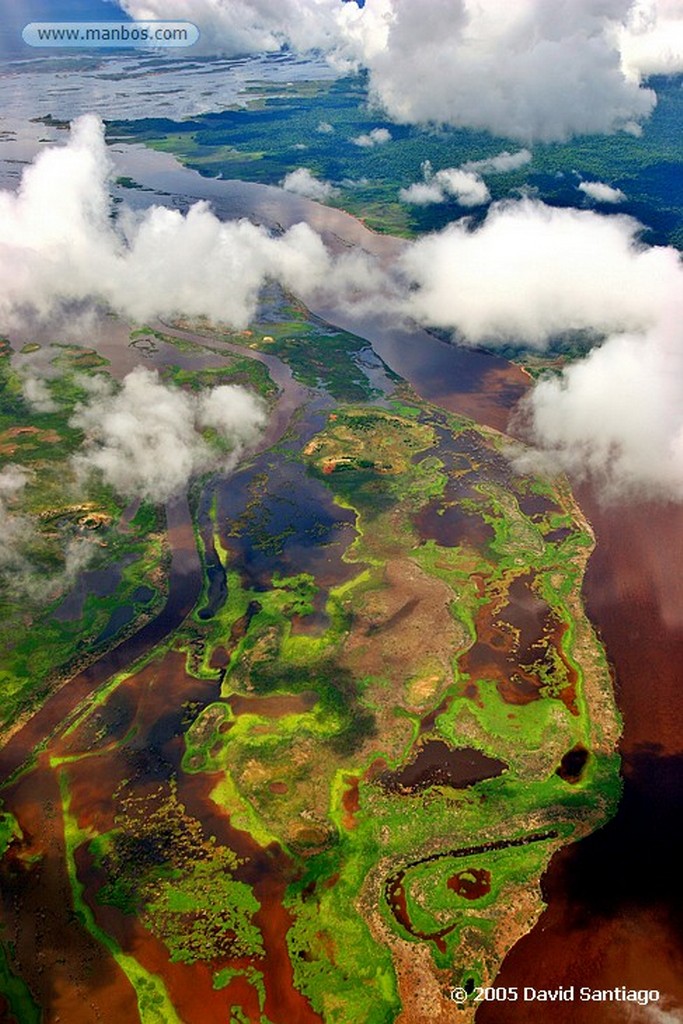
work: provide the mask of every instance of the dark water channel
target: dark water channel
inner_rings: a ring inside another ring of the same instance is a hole
[[[497,777],[503,773],[508,765],[473,748],[451,748],[441,740],[430,740],[420,746],[414,759],[400,769],[385,772],[378,777],[379,782],[387,791],[413,795],[421,793],[434,786],[446,786],[456,788],[466,788],[480,781]]]

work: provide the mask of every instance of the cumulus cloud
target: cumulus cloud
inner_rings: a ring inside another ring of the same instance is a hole
[[[370,290],[377,275],[370,259],[356,251],[333,257],[313,230],[301,222],[277,238],[246,220],[221,222],[205,203],[197,203],[186,213],[154,206],[139,214],[124,210],[113,224],[108,189],[110,167],[100,121],[87,115],[74,122],[68,144],[44,150],[24,173],[18,192],[0,191],[0,275],[4,284],[0,296],[0,321],[6,329],[30,311],[44,317],[55,315],[64,303],[90,301],[108,304],[114,311],[138,321],[181,313],[204,316],[244,328],[254,314],[260,290],[267,280],[276,280],[305,299],[320,290]]]
[[[602,203],[617,204],[626,200],[626,195],[619,189],[602,182],[593,181],[591,182],[582,182],[578,185],[578,189],[591,199]]]
[[[636,81],[654,74],[679,74],[683,72],[683,0],[635,0],[626,23],[619,31],[619,45],[622,61],[622,67],[627,76]]]
[[[639,330],[657,323],[664,300],[680,282],[679,257],[674,249],[645,247],[639,243],[640,224],[622,215],[604,217],[591,210],[558,209],[527,199],[493,204],[481,225],[473,230],[467,219],[456,221],[443,230],[414,242],[400,260],[412,288],[407,306],[416,319],[453,330],[463,340],[475,343],[500,344],[518,343],[543,348],[554,337],[571,331],[586,330],[600,335],[621,330]]]
[[[413,183],[406,188],[402,188],[399,192],[399,197],[402,202],[421,206],[440,203],[445,201],[447,197],[445,192],[435,180],[430,179],[422,182]]]
[[[631,0],[576,0],[568,4],[553,4],[543,0],[518,0],[513,4],[495,0],[459,0],[431,0],[426,4],[404,4],[397,1],[389,4],[385,47],[368,60],[372,93],[398,122],[431,121],[486,129],[497,135],[524,140],[560,140],[575,134],[618,130],[628,121],[640,121],[650,113],[655,101],[654,94],[623,74],[615,38],[615,29],[626,21]],[[411,67],[411,84],[407,89],[404,68]]]
[[[376,128],[367,133],[363,133],[355,137],[352,137],[350,141],[357,146],[363,148],[370,148],[388,143],[392,138],[390,131],[385,128]]]
[[[529,199],[494,204],[478,228],[465,219],[405,247],[397,267],[408,296],[401,302],[391,295],[397,313],[452,330],[459,341],[545,346],[556,336],[581,329],[602,343],[585,360],[571,366],[559,380],[542,382],[526,406],[529,436],[539,449],[550,451],[553,465],[601,476],[609,493],[632,493],[637,488],[681,498],[681,400],[683,381],[680,364],[682,311],[671,299],[682,292],[679,255],[673,249],[647,248],[639,240],[640,224],[623,215],[604,217],[591,210],[554,209]],[[100,124],[91,117],[77,122],[68,145],[45,152],[25,174],[18,194],[0,193],[0,271],[4,280],[0,311],[6,321],[32,303],[45,315],[65,300],[97,299],[136,319],[177,312],[205,315],[243,327],[252,316],[263,281],[274,278],[306,301],[317,294],[356,308],[365,301],[386,303],[392,283],[364,253],[355,250],[333,259],[316,233],[302,223],[276,238],[246,221],[221,223],[203,203],[186,214],[155,208],[111,222],[107,187],[108,165]],[[73,421],[88,433],[89,440],[77,463],[82,473],[95,469],[124,494],[141,494],[159,500],[186,484],[191,475],[216,465],[217,445],[229,463],[228,449],[251,443],[241,428],[257,423],[254,409],[241,409],[238,426],[228,424],[224,394],[200,400],[162,385],[156,377],[137,370],[117,393],[100,384]],[[658,457],[646,459],[645,437]],[[433,187],[436,174],[422,184]]]
[[[277,4],[269,0],[119,0],[119,6],[137,20],[171,19],[190,20],[200,28],[201,37],[198,45],[192,47],[192,52],[221,53],[231,56],[264,52],[277,52],[286,44],[299,51],[319,50],[332,51],[337,47],[339,38],[339,0],[278,0]]]
[[[138,366],[124,378],[121,388],[116,391],[104,378],[94,378],[90,399],[76,409],[70,423],[86,433],[84,448],[73,459],[77,473],[82,477],[95,470],[124,497],[140,497],[156,502],[163,501],[184,489],[192,476],[213,469],[230,469],[244,448],[256,441],[266,420],[265,408],[260,400],[239,386],[223,385],[201,394],[191,394],[163,384],[155,372]],[[213,440],[207,436],[207,429],[214,435]]]
[[[30,371],[26,371],[22,376],[22,393],[28,404],[36,411],[45,413],[56,411],[59,407],[54,400],[45,379],[41,376],[36,375]]]
[[[489,174],[508,173],[528,164],[532,159],[532,154],[528,149],[524,148],[513,153],[506,150],[493,157],[467,162],[462,165],[462,170],[471,171],[482,175]]]
[[[576,479],[590,478],[599,484],[603,498],[610,500],[645,496],[683,501],[683,306],[679,300],[677,309],[671,302],[660,323],[644,333],[615,334],[581,360],[566,367],[560,376],[540,381],[527,398],[519,421],[528,416],[526,434],[537,449],[517,456],[516,465],[522,471],[568,472]]]
[[[623,215],[604,217],[590,210],[552,209],[529,199],[493,205],[482,225],[474,229],[465,219],[416,242],[400,258],[410,287],[407,308],[417,320],[452,329],[460,342],[544,347],[567,332],[583,331],[595,346],[586,357],[569,364],[559,376],[542,379],[528,395],[514,429],[536,447],[515,457],[519,471],[566,472],[598,482],[607,500],[645,496],[683,500],[683,272],[678,252],[670,248],[647,248],[639,240],[640,224]]]
[[[399,191],[399,198],[404,202],[419,205],[425,205],[443,202],[452,197],[456,199],[460,205],[468,207],[484,204],[490,200],[490,194],[483,180],[474,172],[456,168],[446,168],[433,173],[430,161],[425,161],[422,166],[424,180]]]
[[[330,0],[192,0],[120,0],[124,9],[136,18],[192,19],[202,30],[202,44],[210,51],[231,54],[279,50],[284,44],[301,52],[319,48],[342,70],[360,66],[368,69],[371,94],[394,120],[404,123],[435,122],[486,129],[500,136],[524,140],[561,140],[578,133],[611,132],[642,121],[654,108],[655,94],[641,85],[641,77],[653,70],[679,70],[680,0],[574,0],[570,3],[553,3],[548,0],[468,0],[367,0],[364,6]]]
[[[319,179],[308,169],[304,167],[300,167],[286,175],[280,184],[286,190],[320,202],[338,194],[338,190],[330,182]]]

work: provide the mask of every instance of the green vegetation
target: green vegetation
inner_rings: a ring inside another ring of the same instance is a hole
[[[246,387],[268,400],[275,399],[278,390],[270,378],[266,366],[249,357],[230,356],[220,353],[225,362],[224,366],[199,370],[189,370],[173,365],[164,367],[161,375],[163,379],[178,387],[196,392],[206,389],[228,384]]]
[[[110,489],[97,480],[79,481],[70,460],[82,441],[82,433],[69,424],[76,403],[85,399],[84,375],[101,369],[106,362],[92,350],[74,345],[56,345],[52,363],[58,375],[45,383],[47,412],[34,409],[23,396],[21,375],[12,363],[8,345],[0,354],[0,467],[20,467],[26,483],[7,502],[12,524],[12,539],[0,568],[3,586],[0,601],[0,642],[5,653],[0,675],[3,696],[0,729],[37,705],[59,678],[73,674],[80,664],[105,649],[120,630],[107,630],[115,610],[130,607],[129,626],[161,605],[164,590],[163,573],[166,551],[158,512],[143,505],[127,527],[120,520],[126,506]],[[117,584],[99,595],[94,583],[64,606],[65,599],[83,572],[105,574]]]
[[[441,990],[470,976],[489,982],[499,963],[501,906],[519,906],[504,940],[525,930],[539,908],[538,879],[555,850],[606,821],[619,796],[616,721],[606,660],[581,606],[580,585],[593,539],[566,484],[516,477],[504,455],[501,435],[426,405],[404,385],[388,398],[363,369],[363,340],[325,327],[280,294],[270,297],[271,317],[243,332],[212,331],[206,321],[191,325],[205,345],[141,326],[131,342],[146,348],[172,342],[186,358],[162,369],[165,380],[191,390],[239,381],[273,402],[276,385],[250,351],[276,354],[317,397],[276,452],[264,452],[243,468],[236,501],[217,485],[210,496],[193,491],[197,535],[204,558],[205,589],[196,610],[168,640],[134,667],[111,680],[74,715],[51,762],[61,781],[69,873],[77,918],[110,952],[134,984],[145,1024],[175,1019],[165,971],[209,972],[210,992],[224,994],[233,1020],[249,1020],[250,1004],[267,1020],[273,935],[263,923],[284,914],[279,941],[288,952],[295,988],[327,1022],[390,1024],[404,1005],[408,951],[419,943]],[[37,453],[17,510],[41,523],[44,560],[55,530],[90,529],[103,544],[98,568],[122,564],[114,594],[84,597],[79,621],[45,615],[46,645],[36,648],[23,672],[47,667],[55,651],[73,652],[84,622],[92,638],[108,608],[156,572],[164,557],[160,511],[144,502],[127,514],[104,487],[92,483],[88,505],[59,506],[51,462]],[[30,416],[59,441],[21,434],[19,444],[63,444],[62,472],[80,438],[67,422],[83,386],[78,374],[102,369],[91,355],[62,347],[51,391],[57,410]],[[164,949],[169,963],[153,976],[99,923],[106,910],[134,923]],[[446,745],[453,757],[502,761],[503,772],[459,779],[444,773],[409,780],[432,744]],[[77,779],[91,759],[112,775],[99,800],[112,811],[108,825],[93,826]],[[557,773],[565,753],[581,745],[587,762],[570,782]],[[7,362],[5,384],[17,415],[23,415],[20,382]],[[234,831],[217,839],[203,823],[208,808]],[[210,574],[225,575],[225,593],[208,612]],[[179,364],[209,351],[218,365],[191,370]],[[29,656],[17,634],[12,665]],[[134,763],[149,746],[150,777]]]
[[[367,105],[367,82],[362,75],[333,82],[315,82],[266,96],[262,93],[246,107],[177,122],[161,119],[109,123],[108,130],[118,138],[123,133],[176,156],[204,175],[277,184],[296,167],[305,166],[322,179],[332,181],[341,194],[329,201],[364,219],[373,230],[410,235],[440,228],[456,217],[473,213],[452,201],[422,208],[399,202],[399,190],[422,178],[422,163],[429,159],[435,171],[519,149],[515,143],[478,130],[395,125]],[[616,209],[640,219],[650,230],[649,242],[683,245],[683,198],[680,169],[683,152],[680,129],[683,99],[677,78],[652,80],[659,100],[641,135],[587,136],[560,143],[534,145],[532,162],[510,173],[487,175],[487,184],[494,200],[518,195],[524,187],[553,205],[581,205],[585,198],[576,189],[582,179],[604,181],[623,190],[628,199]],[[382,145],[360,148],[350,140],[377,127],[389,129],[392,140]]]
[[[15,817],[11,813],[5,812],[0,812],[0,856],[4,855],[11,841],[15,836],[20,835],[20,829]]]
[[[330,414],[326,428],[307,442],[302,456],[310,472],[356,513],[356,531],[343,556],[359,570],[350,581],[328,591],[326,629],[308,634],[293,630],[294,619],[308,615],[317,589],[310,573],[286,577],[275,571],[268,589],[250,590],[231,565],[229,544],[216,529],[216,548],[228,570],[227,601],[212,620],[201,624],[202,657],[189,660],[193,672],[210,677],[214,650],[227,649],[221,699],[205,708],[186,733],[184,771],[224,775],[212,797],[263,846],[276,841],[306,868],[288,890],[287,903],[295,918],[287,937],[297,985],[327,1021],[391,1021],[398,1010],[393,939],[382,956],[374,939],[378,926],[409,941],[447,929],[439,943],[429,942],[437,973],[455,961],[490,978],[501,906],[520,892],[531,894],[554,849],[608,817],[619,795],[615,719],[594,722],[584,691],[585,672],[606,700],[611,692],[606,661],[579,604],[579,586],[592,542],[566,488],[509,476],[499,482],[500,436],[423,406],[393,404],[394,410],[347,405]],[[531,579],[536,600],[547,604],[552,627],[527,669],[537,688],[535,700],[509,703],[495,677],[469,677],[466,654],[481,638],[489,608],[500,617],[515,586]],[[415,755],[419,725],[430,712],[434,723],[426,736],[502,758],[509,767],[502,775],[461,789],[437,785],[415,794],[389,791],[377,782],[372,767],[378,760],[396,770]],[[430,505],[463,509],[489,527],[491,540],[446,546],[420,536],[420,515]],[[479,899],[460,898],[445,885],[450,874],[467,866],[491,872],[491,889]],[[383,895],[383,873],[410,863],[404,882],[411,931],[406,932]],[[579,741],[593,752],[579,782],[569,785],[555,772],[564,753]],[[511,840],[511,846],[460,862],[446,856],[418,864],[443,846],[438,836],[448,836],[447,849]],[[454,483],[466,477],[478,498],[456,497]],[[524,515],[523,502],[544,499],[545,514]],[[561,523],[567,534],[554,543],[545,539]],[[452,432],[452,441],[437,444],[436,428]],[[252,528],[247,520],[230,526],[233,536]],[[542,828],[544,839],[524,845],[525,836]],[[480,935],[477,957],[469,947],[472,934]],[[267,474],[257,485],[262,494],[270,490]]]
[[[27,986],[12,970],[4,943],[0,942],[0,991],[7,1001],[10,1011],[21,1024],[40,1024],[42,1017],[41,1009],[36,1003]]]
[[[76,917],[98,942],[104,945],[127,976],[136,993],[141,1024],[180,1024],[180,1020],[176,1013],[163,983],[158,976],[146,971],[134,957],[122,951],[117,944],[97,923],[93,912],[84,897],[84,888],[79,879],[76,863],[76,850],[92,837],[87,831],[81,828],[71,812],[71,796],[66,772],[62,770],[59,777],[66,848],[66,861]]]
[[[260,907],[249,886],[234,879],[230,874],[235,862],[227,850],[222,856],[218,856],[207,862],[200,862],[184,876],[169,878],[160,885],[156,897],[146,904],[143,920],[168,944],[172,960],[190,963],[199,960],[211,960],[221,955],[240,956],[262,953],[260,933],[250,920]]]
[[[234,878],[234,872],[240,865],[240,859],[228,848],[216,846],[215,841],[204,836],[200,823],[188,816],[178,801],[174,786],[167,792],[160,790],[145,798],[126,795],[125,786],[117,798],[120,808],[114,832],[97,838],[93,845],[93,854],[109,880],[99,893],[99,902],[110,904],[129,914],[138,913],[145,924],[167,945],[173,962],[193,963],[197,960],[211,961],[227,956],[262,956],[261,936],[251,920],[260,907],[249,887]]]
[[[112,679],[73,719],[51,764],[61,777],[71,883],[78,920],[110,951],[134,984],[146,1023],[160,1021],[170,1005],[165,971],[210,971],[210,992],[224,994],[235,1022],[269,1005],[272,914],[286,915],[279,940],[288,952],[295,988],[327,1022],[389,1024],[404,1005],[403,973],[418,942],[441,990],[470,976],[489,982],[499,962],[501,905],[521,908],[505,935],[522,933],[539,908],[538,879],[555,850],[605,821],[619,796],[616,725],[606,660],[580,605],[580,584],[593,539],[566,485],[515,477],[502,453],[502,436],[424,404],[404,385],[395,399],[382,400],[357,361],[364,342],[342,332],[326,332],[301,309],[288,305],[286,320],[255,325],[253,331],[207,334],[205,349],[225,357],[220,366],[192,371],[173,364],[163,374],[180,387],[199,388],[242,379],[273,399],[271,377],[249,365],[248,349],[278,354],[302,382],[328,395],[327,420],[305,410],[277,457],[267,451],[242,470],[239,499],[225,521],[227,493],[216,487],[202,514],[202,549],[213,528],[213,551],[200,604],[174,635],[133,669]],[[503,774],[459,781],[444,775],[389,785],[428,751],[430,743],[503,762]],[[104,907],[128,919],[164,946],[169,964],[153,977],[99,923]],[[99,798],[112,814],[109,825],[91,827],[77,778],[92,758],[112,779]],[[131,515],[117,553],[160,529],[158,510],[142,503]],[[579,777],[568,782],[556,772],[565,753],[579,744],[589,753]],[[226,573],[226,596],[205,616],[210,571]],[[202,816],[208,807],[231,826],[235,840],[210,834]],[[154,734],[151,777],[134,765]],[[115,532],[112,496],[98,529]],[[328,509],[336,507],[346,532],[335,535]],[[142,327],[135,338],[160,343],[160,335]],[[243,347],[244,355],[221,351],[225,342]]]
[[[380,396],[380,392],[362,367],[362,356],[370,350],[367,341],[351,333],[331,327],[311,314],[307,309],[293,299],[280,297],[277,304],[278,320],[257,321],[249,331],[224,331],[217,335],[226,341],[276,356],[287,364],[296,380],[310,388],[323,389],[335,400],[346,402],[370,401]],[[215,339],[217,331],[200,318],[194,325],[195,329],[210,332],[211,339]],[[398,377],[384,364],[380,364],[388,381],[399,381]],[[252,368],[261,364],[245,358],[240,364],[251,363],[251,374],[259,373]],[[215,351],[219,351],[212,340],[210,347]]]
[[[296,984],[326,1021],[362,1020],[371,1024],[391,1024],[400,1008],[390,951],[378,945],[361,916],[350,911],[362,883],[368,860],[360,857],[350,848],[341,848],[334,859],[319,857],[309,862],[304,880],[290,887],[287,905],[296,917],[287,937],[291,960],[294,967]],[[316,890],[313,896],[304,895],[312,885]],[[324,883],[334,877],[334,885]]]
[[[0,599],[0,641],[5,652],[0,677],[3,697],[0,730],[37,706],[60,680],[68,677],[107,648],[126,631],[132,631],[161,608],[165,594],[168,557],[163,509],[143,501],[129,520],[124,515],[127,503],[93,475],[85,481],[76,475],[70,458],[82,444],[83,434],[69,423],[76,406],[88,398],[87,375],[107,372],[107,361],[92,348],[55,342],[49,349],[54,376],[44,381],[45,393],[39,409],[31,406],[23,392],[21,360],[13,359],[10,345],[4,340],[0,347],[0,468],[20,466],[26,482],[8,502],[14,542],[0,566],[3,587]],[[218,365],[193,370],[174,365],[163,367],[162,379],[191,392],[228,383],[246,386],[271,403],[278,392],[265,366],[256,360],[206,344]],[[148,326],[131,331],[132,344],[170,343],[181,348],[189,343]],[[31,356],[40,346],[24,345],[22,355]],[[192,344],[192,351],[204,352],[204,347]],[[100,593],[99,579],[107,582]],[[34,643],[38,632],[42,643]]]
[[[273,287],[265,295],[261,319],[242,332],[198,321],[163,330],[143,325],[130,332],[130,345],[147,357],[172,344],[177,352],[161,378],[192,392],[227,383],[249,386],[272,404],[279,390],[256,352],[282,359],[297,381],[316,392],[276,451],[256,455],[229,484],[191,493],[205,576],[201,600],[172,638],[105,684],[73,717],[49,757],[61,783],[67,863],[76,920],[109,951],[134,985],[144,1024],[178,1021],[171,994],[179,980],[217,998],[234,1024],[265,1017],[283,985],[292,986],[330,1024],[390,1024],[403,1009],[414,959],[442,992],[468,978],[490,983],[504,947],[527,929],[541,907],[538,880],[554,852],[607,821],[619,797],[616,714],[606,658],[581,605],[580,587],[594,539],[566,484],[517,477],[505,457],[502,436],[418,400],[386,367],[368,366],[366,341],[325,324]],[[103,634],[115,608],[134,605],[133,628],[163,600],[166,551],[161,512],[147,503],[128,510],[96,480],[67,501],[71,456],[83,439],[69,421],[89,373],[106,372],[106,362],[91,349],[55,344],[45,412],[29,408],[6,346],[0,358],[0,455],[29,469],[29,479],[9,510],[34,525],[19,554],[30,579],[59,580],[68,540],[94,541],[91,568],[117,577],[113,592],[86,594],[75,615],[54,617],[69,587],[7,589],[0,637],[8,646],[3,708],[8,720],[33,706],[55,679],[113,641]],[[366,107],[366,82],[358,78],[299,86],[291,95],[261,94],[250,107],[177,124],[158,120],[111,126],[173,153],[204,173],[274,183],[301,164],[340,187],[336,202],[380,229],[408,235],[439,226],[464,212],[454,202],[422,210],[398,202],[398,190],[419,179],[425,158],[437,169],[494,155],[510,144],[481,133],[389,125]],[[579,174],[621,186],[655,238],[676,241],[682,214],[673,192],[663,220],[653,215],[670,178],[654,169],[680,159],[680,140],[661,129],[682,101],[664,84],[659,107],[640,139],[578,140],[566,147],[536,146],[529,166],[488,179],[494,199],[529,185],[551,203],[576,202]],[[354,146],[351,138],[380,125],[391,129],[392,142],[371,149]],[[565,755],[580,746],[587,761],[571,780],[557,772]],[[0,971],[14,1008],[29,998],[3,960]],[[418,760],[446,747],[455,764],[417,770]],[[0,847],[20,838],[12,817],[0,818]],[[225,573],[226,594],[209,607],[211,583]],[[154,973],[135,958],[147,940],[153,949]],[[501,773],[475,769],[489,757],[503,763]],[[132,596],[151,580],[154,594],[144,602]],[[583,339],[571,338],[564,356],[576,354]],[[554,366],[540,360],[528,368],[538,374]],[[82,785],[91,765],[96,786]],[[204,341],[181,337],[184,326]]]

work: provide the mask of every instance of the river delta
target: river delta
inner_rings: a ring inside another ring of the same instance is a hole
[[[41,522],[42,548],[35,552],[48,580],[59,568],[57,548],[67,537],[98,547],[97,556],[55,600],[8,598],[3,610],[11,680],[3,711],[0,1005],[8,1022],[122,1020],[147,1024],[352,1024],[437,1024],[453,1020],[453,990],[465,990],[457,1019],[496,1024],[526,1020],[524,1007],[474,1004],[469,996],[483,985],[633,984],[675,991],[676,964],[662,961],[647,979],[633,958],[625,980],[599,943],[628,925],[625,872],[608,879],[622,844],[635,842],[645,803],[654,835],[658,810],[671,816],[675,801],[660,779],[674,775],[678,736],[664,705],[676,699],[670,665],[680,651],[679,627],[663,628],[658,586],[673,582],[674,558],[642,583],[635,604],[627,596],[656,508],[636,506],[616,519],[587,487],[575,494],[566,478],[519,476],[510,460],[509,416],[531,380],[517,365],[476,348],[456,348],[417,326],[397,325],[380,312],[304,306],[295,296],[269,285],[253,323],[243,332],[197,317],[136,324],[103,313],[86,340],[60,336],[60,327],[10,332],[2,351],[2,453],[35,471],[23,511]],[[230,474],[207,473],[163,507],[123,501],[102,485],[67,503],[59,485],[77,439],[69,418],[84,394],[81,374],[120,378],[141,361],[179,389],[235,382],[262,396],[269,425]],[[221,216],[247,216],[278,231],[304,219],[336,248],[357,246],[390,263],[404,241],[372,232],[348,213],[257,183],[203,178],[168,155],[114,138],[110,148],[130,202],[183,206],[208,198]],[[23,404],[16,360],[49,366],[56,409],[37,415]],[[640,912],[658,949],[667,945],[669,921],[649,905]],[[552,1021],[598,1022],[595,1008],[570,1005]],[[643,665],[658,667],[660,696],[641,692]],[[624,779],[618,750],[622,724],[614,693],[614,661],[622,687]],[[660,524],[674,550],[681,535],[660,509]],[[597,922],[587,915],[602,893],[611,906]],[[647,875],[657,867],[639,840]]]
[[[506,456],[506,403],[525,388],[522,373],[499,359],[429,340],[437,356],[422,379],[409,365],[414,340],[371,320],[351,333],[275,290],[264,301],[263,320],[238,333],[202,321],[117,328],[118,362],[109,362],[113,341],[104,334],[97,369],[122,374],[128,353],[140,353],[177,385],[228,378],[257,385],[272,409],[268,432],[233,475],[204,478],[166,510],[165,605],[152,619],[61,687],[6,743],[2,752],[4,809],[13,832],[4,860],[7,998],[17,1019],[89,1019],[94,1007],[133,1021],[274,1021],[439,1021],[452,1013],[449,987],[491,984],[506,950],[533,925],[541,909],[538,882],[554,851],[601,825],[613,811],[620,787],[616,752],[619,726],[605,654],[582,608],[581,585],[594,536],[567,484],[517,476]],[[337,236],[345,221],[331,211]]]

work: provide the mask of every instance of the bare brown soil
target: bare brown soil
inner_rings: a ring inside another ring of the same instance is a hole
[[[405,684],[422,664],[439,665],[448,686],[452,680],[450,662],[454,651],[465,642],[465,631],[449,611],[449,604],[456,598],[452,590],[442,581],[425,573],[415,562],[408,558],[395,558],[386,563],[382,588],[370,591],[359,600],[354,610],[354,619],[340,659],[359,678],[369,675],[390,678],[393,684]]]

